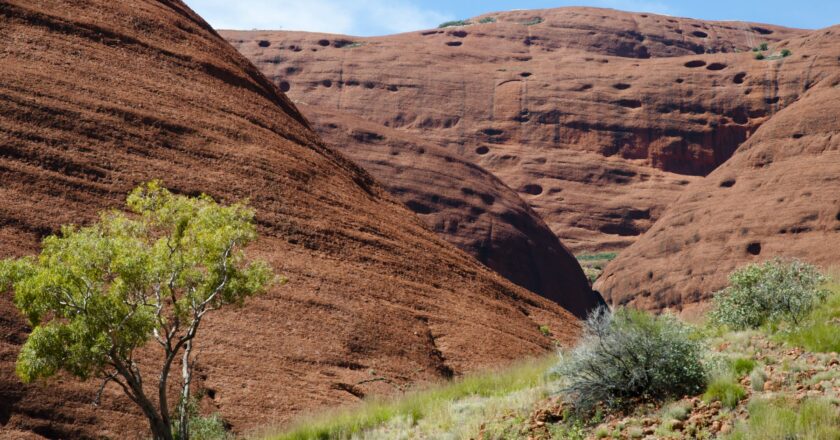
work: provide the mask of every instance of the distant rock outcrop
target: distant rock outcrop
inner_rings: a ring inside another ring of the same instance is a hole
[[[381,37],[364,38],[295,32],[225,31],[221,34],[250,59],[274,82],[287,89],[290,98],[316,107],[353,114],[379,124],[414,133],[485,168],[523,196],[567,246],[576,252],[622,249],[647,230],[686,186],[721,165],[771,114],[796,99],[802,88],[801,82],[782,83],[773,63],[755,61],[748,51],[766,41],[776,51],[778,41],[807,33],[782,27],[736,22],[714,22],[592,8],[562,8],[496,13],[470,19],[468,25]]]
[[[315,129],[325,140],[367,170],[397,198],[418,215],[437,233],[513,282],[554,301],[582,318],[603,301],[598,294],[593,292],[578,262],[540,218],[518,195],[490,173],[480,167],[406,131],[389,128],[347,114],[301,105],[300,109],[313,123]]]
[[[642,238],[613,261],[597,284],[610,303],[657,310],[668,308],[693,314],[717,290],[725,286],[728,273],[743,264],[779,257],[797,257],[828,269],[838,264],[840,255],[840,25],[783,43],[793,53],[790,57],[762,65],[773,73],[773,86],[795,96],[785,100],[786,108],[776,113],[724,164],[704,179],[689,185],[679,199],[666,210],[662,217]]]

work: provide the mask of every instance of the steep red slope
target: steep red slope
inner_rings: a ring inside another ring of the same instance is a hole
[[[382,37],[364,38],[295,32],[225,31],[223,35],[294,99],[317,107],[350,113],[389,127],[414,132],[491,171],[528,201],[560,238],[574,251],[623,248],[637,239],[688,184],[721,164],[770,114],[797,98],[808,75],[778,77],[777,72],[743,52],[766,41],[777,51],[776,41],[806,32],[751,23],[713,22],[589,8],[563,8],[491,14],[471,20],[471,25]]]
[[[783,61],[771,61],[765,65],[782,84],[806,71],[808,78],[800,83],[801,97],[770,118],[727,162],[704,179],[692,184],[641,239],[627,249],[612,263],[597,284],[611,303],[651,309],[670,308],[692,313],[717,290],[725,285],[728,273],[741,265],[777,257],[795,257],[827,267],[837,264],[840,245],[840,95],[840,27],[835,26],[783,44],[795,54]]]
[[[539,217],[516,193],[491,174],[478,166],[408,132],[389,128],[343,113],[302,105],[301,110],[313,123],[315,129],[329,145],[334,146],[368,171],[410,209],[416,213],[437,233],[513,282],[558,303],[582,318],[603,300],[593,292],[577,261]]]
[[[192,194],[204,192],[226,202],[248,198],[256,210],[261,236],[253,251],[291,279],[289,284],[237,308],[211,316],[198,351],[198,369],[206,405],[219,412],[237,431],[281,421],[305,409],[357,400],[357,393],[386,392],[396,386],[448,376],[489,364],[550,350],[553,342],[539,332],[539,325],[548,325],[561,341],[569,341],[577,330],[577,320],[563,308],[505,280],[437,236],[384,191],[365,171],[326,147],[291,102],[193,12],[178,0],[140,0],[135,2],[48,0],[5,0],[0,7],[0,256],[36,253],[39,238],[65,224],[90,222],[101,209],[121,207],[126,192],[141,182],[158,177],[177,192]],[[97,383],[78,384],[69,378],[24,387],[14,376],[13,365],[27,329],[5,292],[0,297],[0,437],[142,438],[145,425],[125,398],[109,386],[102,408],[91,406]],[[373,372],[387,380],[358,385]]]

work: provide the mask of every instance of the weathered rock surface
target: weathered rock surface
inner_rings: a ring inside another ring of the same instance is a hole
[[[732,158],[705,178],[691,184],[655,225],[638,241],[619,255],[596,285],[611,303],[651,309],[670,308],[692,313],[717,290],[725,286],[727,273],[744,264],[776,257],[799,258],[828,268],[837,264],[840,247],[840,99],[840,25],[782,43],[794,54],[782,60],[765,62],[762,67],[772,74],[772,84],[787,89],[792,97],[783,99],[787,107],[773,114],[735,154]]]
[[[537,214],[512,190],[490,173],[465,159],[448,152],[435,144],[421,139],[413,133],[386,127],[348,114],[303,105],[299,108],[313,123],[315,129],[326,141],[366,169],[396,197],[417,214],[436,232],[486,265],[517,284],[554,301],[581,318],[603,301],[598,294],[593,292],[579,264]]]
[[[220,413],[238,431],[282,421],[306,409],[355,401],[359,393],[386,392],[397,386],[441,377],[552,349],[554,343],[539,332],[538,325],[548,325],[559,340],[569,342],[578,331],[577,319],[556,304],[512,284],[434,234],[359,167],[324,145],[289,99],[179,0],[110,1],[8,0],[0,4],[0,254],[4,257],[36,253],[39,239],[64,224],[94,221],[99,210],[121,207],[127,191],[143,181],[161,177],[176,192],[191,194],[205,192],[225,203],[247,198],[256,209],[261,237],[253,251],[292,280],[242,307],[211,315],[197,351],[200,385],[207,393],[203,404]],[[25,387],[13,374],[15,358],[28,330],[5,292],[0,297],[0,437],[93,438],[141,438],[146,424],[113,386],[108,388],[101,408],[90,405],[98,383],[78,384],[69,377]],[[360,384],[371,377],[371,370],[387,380]]]
[[[575,251],[620,249],[634,242],[689,183],[715,169],[774,112],[796,99],[808,74],[801,72],[798,77],[779,75],[772,64],[752,60],[749,49],[765,41],[773,45],[785,38],[801,35],[806,31],[746,23],[712,22],[590,8],[560,9],[498,13],[472,19],[472,25],[372,38],[293,32],[225,31],[223,35],[293,99],[316,107],[354,114],[379,124],[415,133],[491,171],[528,201],[566,245]]]

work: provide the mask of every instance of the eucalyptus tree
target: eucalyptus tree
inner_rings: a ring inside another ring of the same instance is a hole
[[[47,378],[64,371],[82,380],[98,379],[102,381],[94,402],[98,403],[107,384],[116,383],[145,414],[155,440],[187,440],[189,436],[189,404],[194,358],[195,341],[203,320],[209,313],[227,305],[240,305],[249,297],[264,292],[271,283],[286,281],[275,276],[266,262],[247,260],[243,248],[257,238],[254,222],[254,211],[244,204],[220,205],[208,196],[190,197],[172,194],[156,180],[136,188],[127,198],[128,212],[110,211],[102,213],[98,222],[84,227],[64,226],[59,234],[44,238],[40,256],[0,261],[0,288],[14,290],[14,302],[31,324],[32,330],[19,355],[15,371],[25,383]],[[150,341],[162,351],[161,364],[141,366],[137,352]],[[181,376],[174,413],[170,407],[170,373],[180,365]],[[156,376],[151,384],[145,379],[150,371]]]

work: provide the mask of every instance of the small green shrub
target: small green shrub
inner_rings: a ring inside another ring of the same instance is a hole
[[[472,23],[468,20],[456,20],[452,21],[449,21],[442,23],[438,26],[438,28],[442,28],[453,27],[470,25]]]
[[[738,329],[756,328],[768,323],[790,322],[797,326],[809,312],[818,304],[824,301],[829,293],[820,287],[827,280],[814,266],[797,260],[787,261],[776,259],[760,264],[751,264],[730,274],[730,286],[716,295],[709,316],[712,323]]]
[[[552,333],[550,329],[551,328],[546,325],[541,325],[539,328],[540,332],[545,336],[551,336]]]
[[[739,358],[732,361],[731,367],[736,376],[741,377],[746,375],[752,372],[756,365],[756,363],[753,359],[747,358]]]
[[[492,17],[484,17],[479,20],[479,23],[482,24],[494,23],[498,20],[496,18]]]
[[[763,60],[765,57],[762,53],[758,52],[757,51],[754,55],[754,58],[757,60]]]
[[[581,342],[554,370],[565,381],[564,396],[578,413],[589,414],[600,404],[610,407],[624,406],[638,400],[655,400],[699,393],[704,387],[706,380],[705,370],[701,361],[703,349],[700,343],[691,337],[691,330],[675,318],[667,315],[655,316],[644,312],[626,309],[620,309],[611,314],[606,308],[599,308],[586,320]]]
[[[840,284],[833,284],[828,287],[830,294],[827,300],[814,309],[802,325],[781,334],[782,339],[791,345],[799,346],[811,351],[828,353],[833,352],[840,352],[840,326],[836,323],[840,321]]]
[[[755,391],[762,391],[765,383],[767,379],[766,373],[761,369],[754,369],[750,375],[750,380],[751,388]]]
[[[531,19],[522,23],[523,25],[530,26],[536,25],[544,22],[544,19],[541,17],[535,17]]]
[[[781,55],[783,58],[792,55],[792,52],[788,49],[784,49],[781,51]]]
[[[203,416],[199,413],[198,404],[198,400],[191,400],[186,407],[189,419],[189,436],[190,440],[233,440],[234,436],[227,431],[224,421],[219,414],[214,414],[207,416]],[[179,439],[178,421],[173,422],[173,431],[175,435],[175,440]]]
[[[675,402],[665,406],[662,410],[660,415],[662,420],[678,420],[683,421],[687,419],[690,412],[690,404],[682,402]]]
[[[762,51],[766,51],[770,48],[769,47],[768,43],[764,42],[759,45],[759,50]]]
[[[791,439],[824,440],[835,440],[840,438],[840,418],[837,417],[836,410],[830,401],[826,399],[809,399],[804,401],[798,406],[790,400],[781,399],[765,400],[757,400],[749,405],[749,417],[747,421],[738,424],[728,440],[787,440]]]
[[[746,392],[741,386],[737,384],[734,378],[730,376],[718,376],[710,381],[706,391],[703,396],[703,400],[707,402],[720,401],[722,405],[730,409],[736,407],[738,402],[746,396]]]

